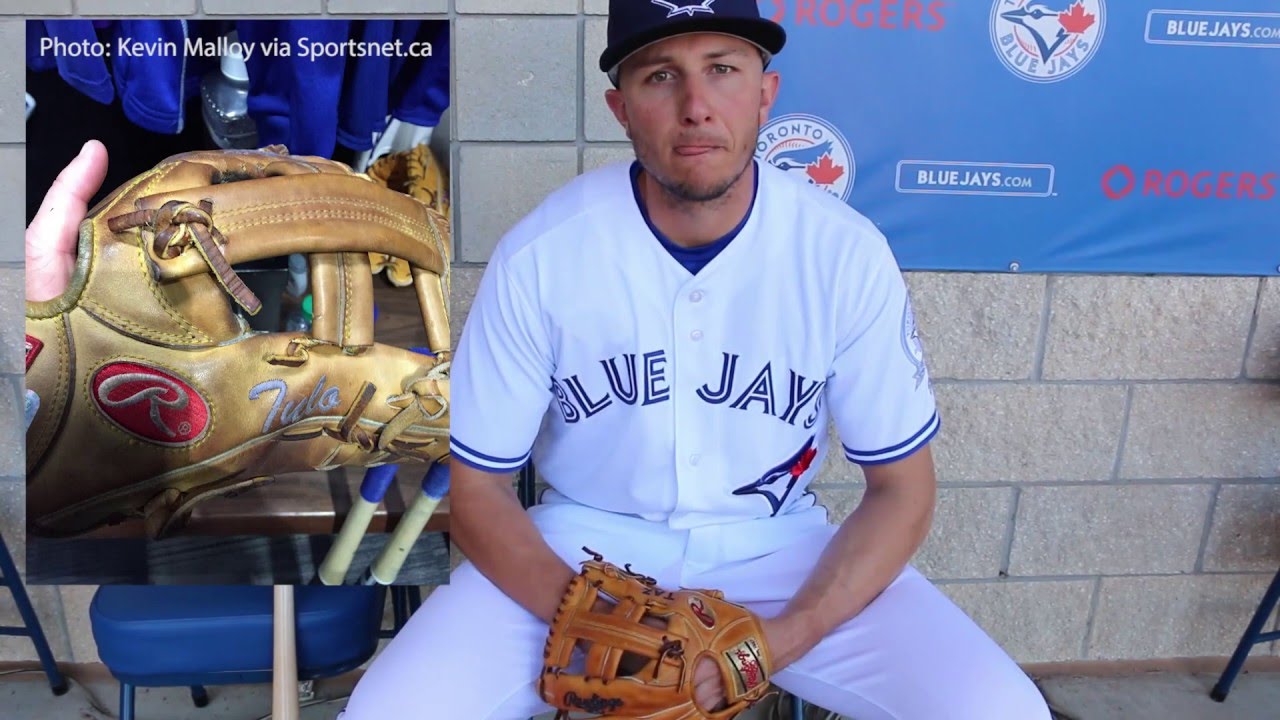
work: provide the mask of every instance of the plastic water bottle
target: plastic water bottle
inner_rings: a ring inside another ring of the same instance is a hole
[[[248,76],[245,58],[239,53],[222,55],[219,70],[210,72],[201,78],[202,111],[204,122],[213,141],[218,147],[225,149],[251,149],[259,147],[256,125],[247,110]],[[230,47],[239,47],[235,30],[228,37]]]

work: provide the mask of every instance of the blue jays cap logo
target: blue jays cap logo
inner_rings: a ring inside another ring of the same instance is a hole
[[[811,466],[817,454],[816,436],[811,436],[804,445],[786,460],[765,472],[757,481],[733,490],[733,495],[742,495],[759,494],[769,501],[773,515],[777,515],[799,479]]]
[[[1053,0],[1049,2],[1034,0],[995,0],[990,20],[992,41],[997,54],[1008,69],[1016,75],[1030,82],[1049,83],[1063,80],[1081,70],[1095,54],[1102,37],[1106,19],[1104,0]]]
[[[665,8],[669,11],[667,17],[670,18],[682,14],[686,14],[691,17],[696,13],[701,13],[714,14],[714,10],[710,7],[715,0],[703,0],[702,2],[694,4],[683,4],[679,5],[674,2],[670,2],[666,0],[651,0],[652,4]]]
[[[852,190],[855,173],[854,157],[849,144],[836,127],[822,118],[810,114],[796,113],[776,117],[761,128],[758,136],[756,158],[783,170],[797,179],[847,201]]]

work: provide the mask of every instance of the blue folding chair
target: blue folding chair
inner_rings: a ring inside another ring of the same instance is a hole
[[[1210,693],[1212,699],[1219,702],[1224,702],[1253,645],[1280,639],[1280,631],[1261,632],[1280,601],[1280,570],[1275,576],[1244,633],[1226,668]]]
[[[269,586],[101,586],[90,605],[91,626],[101,660],[120,683],[120,720],[135,720],[135,688],[190,686],[193,700],[199,708],[209,703],[205,685],[271,683],[273,663],[273,588]],[[336,676],[357,668],[374,655],[380,636],[386,590],[383,586],[296,586],[295,605],[298,679],[302,681]]]
[[[34,646],[43,669],[49,681],[53,693],[59,696],[67,692],[68,686],[54,659],[47,641],[11,555],[0,533],[0,583],[8,587],[14,599],[24,626],[0,626],[0,636],[26,636],[30,638]]]

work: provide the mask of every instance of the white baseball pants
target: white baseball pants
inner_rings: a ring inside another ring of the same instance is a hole
[[[915,569],[909,567],[864,611],[829,635],[802,658],[773,676],[774,683],[809,703],[855,720],[1050,720],[1050,711],[1035,685],[988,635]],[[547,626],[505,595],[467,562],[454,571],[449,584],[437,588],[365,672],[337,720],[523,720],[551,710],[537,695],[535,682],[540,673]],[[655,578],[661,587],[717,588],[765,618],[777,614],[801,585],[835,531],[821,506],[793,515],[733,525],[677,531],[637,518],[606,513],[575,505],[547,503],[530,508],[530,514],[552,548],[574,567],[587,557],[583,545],[610,561]]]

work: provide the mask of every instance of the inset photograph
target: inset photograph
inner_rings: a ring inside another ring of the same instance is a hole
[[[27,21],[27,136],[26,393],[31,412],[26,435],[26,578],[29,584],[438,584],[448,580],[447,522],[450,332],[449,63],[449,23],[443,20],[108,20]]]

